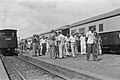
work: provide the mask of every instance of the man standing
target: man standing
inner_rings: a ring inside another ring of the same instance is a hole
[[[36,57],[37,55],[37,50],[36,52],[37,48],[37,42],[36,35],[33,35],[32,42],[32,44],[33,48],[32,46],[33,50],[33,55],[34,53],[33,57]]]
[[[59,58],[61,58],[65,57],[65,36],[61,34],[63,33],[59,32],[58,41],[60,42],[59,47]]]
[[[42,48],[42,55],[45,55],[47,49],[46,44],[46,40],[44,35],[41,40]]]
[[[24,53],[23,52],[23,39],[21,39],[19,43],[19,46],[20,54]]]
[[[72,57],[75,58],[75,50],[76,40],[74,36],[74,34],[71,34],[70,38],[71,48],[72,53]]]
[[[94,42],[95,38],[94,33],[94,27],[92,27],[90,31],[88,31],[86,35],[87,43],[87,49],[86,60],[88,61],[90,57],[91,52],[93,56],[93,60],[97,61],[95,60],[97,60],[96,53],[94,51]]]
[[[58,38],[58,34],[59,33],[55,32],[55,58],[59,58],[59,43]]]
[[[101,48],[102,44],[102,41],[101,36],[99,36],[98,41],[98,51],[101,56],[102,52],[102,46]]]
[[[65,46],[66,56],[70,57],[71,56],[68,50],[69,48],[69,37],[70,39],[69,33],[65,38]]]
[[[74,36],[75,40],[75,53],[77,56],[78,52],[78,34],[77,32]]]
[[[39,57],[40,55],[41,57],[40,50],[41,52],[40,40],[38,35],[36,35],[36,42],[37,40],[36,45]]]
[[[49,40],[50,52],[50,58],[54,58],[52,57],[55,56],[55,32],[56,31],[52,30],[50,35],[49,36]]]
[[[81,52],[82,56],[84,54],[86,54],[86,38],[84,34],[85,33],[81,33],[80,41],[81,43]]]

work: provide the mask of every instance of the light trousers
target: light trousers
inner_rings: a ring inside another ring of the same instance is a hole
[[[61,42],[59,45],[59,58],[63,58],[65,55],[65,50],[64,43]]]
[[[75,57],[75,43],[71,43],[71,46],[72,56]]]
[[[66,42],[65,45],[66,56],[67,55],[71,56],[70,55],[70,54],[68,50],[68,44],[70,43]]]
[[[81,54],[86,54],[86,44],[85,43],[81,43]]]

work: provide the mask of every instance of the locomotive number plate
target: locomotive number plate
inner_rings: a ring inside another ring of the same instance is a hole
[[[5,38],[5,40],[11,40],[11,38]]]

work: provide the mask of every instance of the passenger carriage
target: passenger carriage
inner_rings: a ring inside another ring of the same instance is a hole
[[[84,33],[86,34],[92,26],[93,27],[94,27],[96,31],[97,32],[98,32],[101,37],[103,42],[102,41],[103,46],[103,48],[102,46],[104,52],[120,53],[120,9],[116,9],[116,10],[100,15],[90,18],[74,23],[69,27],[70,29],[70,34],[73,33],[79,32],[80,33]]]

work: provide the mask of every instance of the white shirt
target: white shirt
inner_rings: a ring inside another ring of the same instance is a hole
[[[58,41],[61,41],[63,44],[65,41],[65,36],[61,34],[58,36]]]
[[[46,39],[41,39],[41,43],[46,43]]]
[[[75,42],[77,40],[72,36],[70,36],[70,42]]]
[[[90,30],[88,33],[87,31],[86,37],[88,38],[87,43],[89,44],[93,44],[95,36],[94,37],[94,32],[93,34]]]
[[[74,36],[75,40],[78,40],[78,37],[76,35]]]
[[[67,37],[65,37],[66,42],[69,42],[69,38]]]
[[[80,38],[81,44],[86,44],[86,40],[85,42],[86,37],[85,36],[81,36]]]

